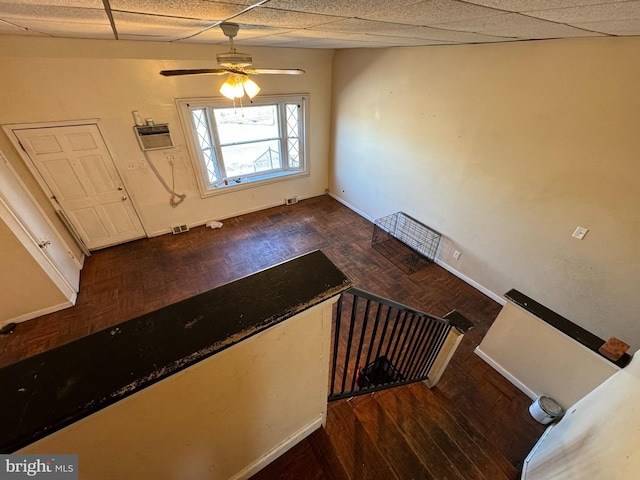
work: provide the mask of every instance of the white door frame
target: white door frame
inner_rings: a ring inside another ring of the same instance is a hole
[[[71,283],[77,283],[83,262],[74,256],[70,258],[77,270],[78,278],[68,279],[49,256],[20,217],[16,210],[30,211],[34,212],[33,207],[29,210],[31,206],[20,203],[32,201],[38,219],[32,217],[32,221],[41,221],[46,222],[54,236],[56,244],[61,245],[68,250],[68,246],[61,236],[26,188],[2,153],[0,151],[0,160],[2,167],[3,182],[8,182],[10,187],[12,183],[17,188],[23,190],[27,197],[18,198],[20,194],[16,198],[0,195],[0,217],[42,269],[67,299],[69,303],[52,307],[44,312],[37,312],[37,316],[75,304],[77,293],[76,287]],[[21,321],[34,317],[29,313],[26,317],[13,321]],[[12,201],[19,203],[13,205]],[[7,190],[11,191],[12,186]]]
[[[64,295],[73,303],[75,303],[76,293],[74,289],[64,278],[57,269],[43,253],[36,242],[26,230],[22,224],[15,216],[9,207],[1,197],[0,200],[0,217],[13,232],[40,266],[54,282]]]
[[[70,121],[40,122],[36,123],[10,124],[2,125],[2,128],[18,153],[23,160],[57,212],[62,212],[65,218],[69,218],[67,214],[59,203],[57,202],[53,193],[37,168],[34,162],[23,147],[14,131],[19,130],[44,128],[74,126],[78,126],[95,125],[101,136],[107,150],[112,160],[117,173],[128,192],[129,188],[115,161],[112,151],[100,126],[99,118]],[[143,230],[145,236],[150,237],[147,229],[143,222],[133,196],[129,195],[129,199]],[[84,253],[90,253],[76,232],[70,232]]]
[[[67,242],[42,208],[31,192],[24,183],[14,168],[8,160],[2,151],[0,151],[0,161],[4,162],[4,167],[13,180],[22,190],[40,215],[42,219],[49,227],[55,236],[56,239],[66,250],[71,251]],[[79,258],[75,255],[69,255],[78,270],[82,270],[84,263],[85,257],[84,252]],[[13,206],[5,201],[5,206],[11,207],[10,209],[12,212],[13,216],[18,216],[12,211],[14,210]],[[0,191],[0,199],[3,197]],[[14,199],[6,199],[9,201]]]

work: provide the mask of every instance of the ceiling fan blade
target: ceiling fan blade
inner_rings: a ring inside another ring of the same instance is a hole
[[[305,71],[300,69],[277,69],[255,68],[245,68],[244,71],[249,74],[281,74],[296,75],[300,75],[305,73]]]
[[[215,69],[193,69],[171,70],[166,70],[160,71],[160,74],[164,76],[172,76],[189,75],[208,74],[223,75],[221,74],[234,73],[227,69],[213,68]]]

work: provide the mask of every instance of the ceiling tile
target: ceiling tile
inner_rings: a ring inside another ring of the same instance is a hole
[[[89,8],[81,8],[69,6],[40,5],[0,2],[0,19],[36,19],[45,21],[47,20],[63,22],[109,23],[108,17],[103,9]]]
[[[344,48],[345,45],[353,45],[355,42],[360,47],[365,40],[362,39],[363,34],[340,32],[326,32],[314,30],[303,29],[291,31],[281,36],[281,40],[288,40],[284,42],[279,42],[279,46],[285,46],[294,48]],[[306,46],[313,45],[310,47]]]
[[[507,13],[502,15],[444,24],[439,25],[440,28],[458,31],[459,30],[480,33],[488,35],[514,37],[524,39],[537,39],[567,37],[594,36],[600,35],[569,26],[546,21],[514,13]]]
[[[163,42],[174,42],[178,40],[177,35],[159,35],[147,34],[149,35],[141,34],[119,34],[118,36],[119,40],[138,41]]]
[[[635,19],[607,21],[603,22],[587,22],[583,23],[579,22],[573,24],[577,27],[604,33],[605,34],[621,36],[640,36],[640,19],[636,18]]]
[[[15,35],[30,35],[31,33],[27,28],[21,27],[15,25],[11,23],[6,21],[0,20],[0,34]],[[45,35],[36,31],[36,35],[40,36]]]
[[[199,20],[152,15],[118,12],[113,12],[114,21],[118,34],[141,35],[173,36],[174,38],[192,35],[196,34],[211,25],[211,22],[207,20]]]
[[[239,45],[245,44],[249,45],[251,39],[284,34],[292,31],[292,29],[271,27],[256,25],[250,25],[240,24],[240,28],[236,38],[233,42]],[[202,32],[191,38],[184,38],[185,42],[220,44],[228,44],[228,39],[224,35],[222,31],[219,27],[215,27]]]
[[[313,30],[324,31],[352,32],[365,33],[378,36],[382,35],[398,37],[407,37],[419,39],[426,39],[448,43],[450,42],[463,43],[476,43],[484,41],[492,42],[497,41],[504,41],[506,38],[495,37],[466,32],[456,32],[435,28],[374,21],[370,20],[354,19],[348,19],[313,28]]]
[[[625,0],[470,0],[469,3],[475,4],[512,12],[519,12],[554,9],[578,6],[604,4],[607,3],[615,3]]]
[[[430,38],[462,44],[477,43],[491,43],[512,41],[518,39],[515,37],[511,37],[505,34],[500,36],[472,32],[458,31],[430,28],[431,33]]]
[[[564,8],[548,10],[527,12],[527,14],[535,17],[553,21],[573,24],[579,22],[597,22],[635,19],[640,18],[640,1],[631,1],[629,2],[614,3],[568,8]]]
[[[303,40],[299,37],[289,35],[290,31],[287,33],[276,35],[268,35],[247,39],[242,42],[243,47],[246,46],[280,46],[285,43],[289,44],[298,40]]]
[[[419,27],[409,25],[354,18],[349,18],[322,25],[314,28],[314,30],[319,30],[329,32],[333,31],[338,32],[370,33],[375,34],[385,34],[401,36],[411,36],[413,35],[404,33],[410,31],[419,32]]]
[[[68,7],[91,8],[103,9],[104,5],[102,0],[0,0],[0,4],[5,4],[22,5],[34,7],[46,5],[49,6]]]
[[[28,32],[38,36],[46,35],[58,37],[114,39],[108,17],[103,9],[89,8],[80,8],[72,6],[58,5],[35,5],[24,2],[20,3],[14,3],[0,2],[0,18],[17,27],[12,29],[8,28],[2,30],[1,33],[24,34]]]
[[[405,31],[409,36],[417,38],[427,38],[433,40],[441,40],[445,42],[466,43],[500,42],[509,41],[509,38],[501,37],[497,37],[470,32],[457,32],[450,30],[445,30],[440,28],[426,27],[410,27]]]
[[[289,28],[304,28],[316,26],[340,20],[342,17],[322,15],[318,14],[279,10],[268,8],[256,8],[233,18],[233,22],[237,23]]]
[[[232,1],[226,2],[212,2],[203,0],[110,0],[112,11],[153,14],[153,15],[170,16],[197,19],[205,19],[213,22],[227,19],[243,11],[251,2]]]
[[[398,8],[388,9],[374,14],[364,15],[363,17],[368,19],[407,24],[427,26],[435,25],[440,23],[480,18],[505,13],[498,10],[454,0],[428,0],[413,5],[409,8]]]
[[[272,0],[267,4],[270,8],[303,12],[350,17],[356,17],[365,15],[388,9],[390,4],[399,7],[416,3],[416,0],[315,0]]]
[[[315,40],[312,39],[304,41],[297,41],[289,43],[283,43],[278,46],[285,48],[319,49],[335,49],[344,48],[344,43],[339,41],[334,41],[327,39],[324,40],[320,39]],[[369,43],[353,41],[350,44],[352,48],[370,47]]]
[[[392,47],[391,45],[366,41],[350,40],[346,48],[344,41],[328,39],[309,39],[305,41],[298,41],[287,44],[281,44],[282,47],[291,48],[330,49],[353,48],[388,48]]]
[[[383,36],[364,34],[363,40],[380,44],[386,44],[389,46],[424,46],[435,45],[452,44],[453,42],[430,39],[405,37]]]
[[[487,43],[537,39],[609,35],[640,35],[640,0],[317,0],[272,0],[262,3],[258,0],[109,0],[119,36],[122,40],[172,41],[219,44],[229,44],[217,23],[224,21],[238,22],[242,26],[235,42],[241,45],[262,45],[319,48],[350,48],[445,44]],[[113,38],[103,0],[0,0],[0,34],[43,35],[95,38]]]
[[[445,43],[451,43],[433,40],[414,38],[372,35],[364,33],[330,32],[309,29],[293,31],[281,36],[281,40],[286,38],[291,47],[295,42],[308,43],[311,39],[334,43],[338,42],[343,48],[355,41],[360,42],[368,42],[381,46],[404,45],[402,46],[431,45]]]
[[[27,19],[28,20],[20,20],[21,25],[28,29],[41,35],[43,34],[56,37],[79,38],[113,39],[114,35],[109,23],[100,24],[98,23],[64,22]]]
[[[300,29],[298,30],[293,30],[287,33],[286,36],[291,37],[295,37],[301,39],[307,39],[311,38],[320,39],[354,40],[362,34],[355,32],[329,32],[317,29]]]

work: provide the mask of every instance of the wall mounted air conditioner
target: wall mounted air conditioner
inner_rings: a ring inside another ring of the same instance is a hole
[[[140,147],[144,151],[157,150],[171,148],[174,146],[168,124],[155,124],[155,125],[133,126],[134,130],[136,134]]]

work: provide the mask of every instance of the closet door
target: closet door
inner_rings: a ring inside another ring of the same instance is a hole
[[[0,216],[27,250],[67,298],[73,303],[79,290],[80,271],[82,267],[82,259],[78,259],[69,248],[32,197],[23,183],[0,151]]]

